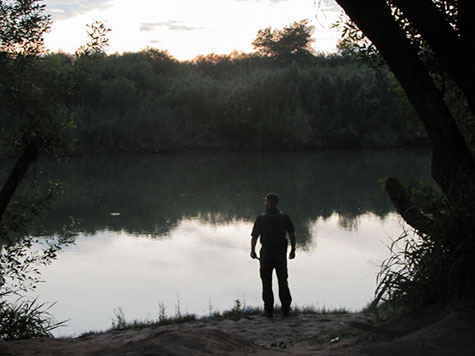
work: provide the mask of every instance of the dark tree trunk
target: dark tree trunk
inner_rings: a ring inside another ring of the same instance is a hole
[[[31,164],[37,160],[38,156],[38,149],[33,146],[26,146],[16,163],[8,178],[0,192],[0,222],[1,222],[6,210],[9,203],[13,197],[15,192],[26,174]]]
[[[466,196],[466,192],[458,188],[463,185],[466,189],[470,184],[473,189],[475,165],[473,158],[465,141],[443,99],[443,95],[437,88],[419,58],[416,50],[404,35],[392,16],[391,11],[385,0],[337,0],[349,16],[372,42],[376,46],[405,91],[408,98],[415,109],[426,130],[431,142],[433,155],[432,160],[432,176],[452,202],[459,204],[470,198]]]

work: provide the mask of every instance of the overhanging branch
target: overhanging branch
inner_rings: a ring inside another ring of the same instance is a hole
[[[35,146],[26,146],[21,155],[18,159],[15,165],[3,187],[0,192],[0,223],[7,208],[7,207],[14,195],[23,178],[24,178],[31,164],[37,160],[38,156],[38,148]]]
[[[434,52],[442,65],[452,78],[457,83],[464,93],[471,110],[475,112],[475,71],[470,50],[460,36],[458,36],[455,30],[447,21],[445,16],[436,6],[431,0],[393,0],[393,4],[400,8],[404,14],[421,34],[423,38]]]
[[[385,189],[398,212],[408,224],[420,232],[430,235],[431,229],[433,222],[429,217],[421,213],[419,209],[415,207],[406,191],[396,178],[388,178],[385,183]]]

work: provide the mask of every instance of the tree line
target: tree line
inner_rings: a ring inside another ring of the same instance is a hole
[[[64,151],[68,154],[101,153],[147,153],[182,150],[205,149],[249,150],[351,147],[391,147],[424,143],[425,132],[417,126],[414,113],[392,75],[388,70],[375,71],[368,66],[357,63],[349,54],[315,55],[311,46],[313,29],[308,20],[302,20],[280,29],[267,28],[259,31],[253,43],[256,53],[234,52],[228,55],[208,54],[183,62],[177,61],[165,51],[149,48],[136,53],[106,55],[108,27],[97,21],[88,26],[89,42],[79,48],[74,55],[63,53],[41,54],[42,37],[38,35],[35,55],[13,55],[13,48],[4,48],[4,67],[14,66],[4,81],[14,83],[15,90],[6,85],[0,91],[0,102],[7,103],[0,111],[1,138],[11,144],[2,145],[5,155],[15,155],[24,146],[36,152]],[[49,17],[37,25],[44,32],[49,26]],[[31,113],[25,112],[25,108],[32,108]]]
[[[206,55],[187,62],[178,62],[165,51],[147,49],[140,52],[97,56],[76,59],[70,55],[58,53],[44,57],[53,71],[75,76],[71,108],[76,128],[76,152],[138,153],[196,149],[289,149],[343,147],[390,147],[416,144],[423,136],[411,124],[408,105],[402,97],[392,76],[387,72],[376,73],[368,67],[360,66],[348,56],[341,55],[321,56],[308,55],[301,59],[282,63],[274,58],[256,54]]]

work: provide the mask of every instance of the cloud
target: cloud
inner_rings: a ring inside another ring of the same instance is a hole
[[[331,11],[340,11],[341,8],[339,6],[336,2],[335,0],[314,0],[314,3],[315,7],[320,8]],[[245,2],[264,3],[277,4],[286,2],[290,2],[293,0],[235,0],[233,1],[240,2]]]
[[[342,11],[341,7],[337,4],[335,0],[315,0],[315,7],[316,5],[317,9],[320,9],[324,11],[335,12],[340,12]]]
[[[205,28],[203,27],[195,27],[184,25],[182,21],[177,21],[172,20],[164,22],[148,23],[141,23],[140,26],[139,30],[142,32],[149,32],[154,30],[158,28],[164,27],[171,31],[190,31],[201,30]]]
[[[111,0],[45,0],[43,4],[46,4],[46,12],[51,14],[54,20],[61,20],[73,17],[79,14],[87,12],[91,10],[99,9],[103,9],[111,6]]]
[[[252,2],[257,3],[268,3],[275,4],[283,2],[288,2],[292,0],[235,0],[233,1],[242,2]]]

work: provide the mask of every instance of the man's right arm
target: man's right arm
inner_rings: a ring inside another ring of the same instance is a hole
[[[261,226],[260,217],[258,217],[255,222],[251,233],[252,238],[251,239],[251,251],[250,255],[253,259],[257,258],[257,255],[255,250],[257,243],[258,237],[260,236],[261,232]]]

